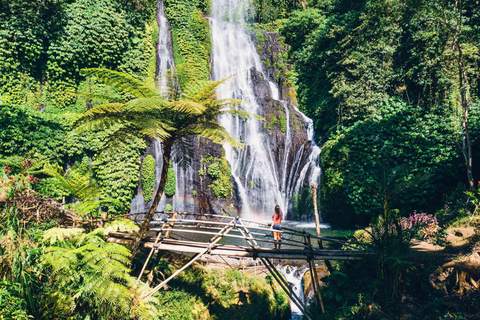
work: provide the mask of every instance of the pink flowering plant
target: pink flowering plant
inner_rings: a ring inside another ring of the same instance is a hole
[[[439,233],[440,227],[436,218],[436,217],[431,214],[423,213],[417,213],[415,210],[412,215],[408,217],[403,217],[400,221],[400,225],[403,231],[411,232],[415,234],[414,238],[424,241],[431,241]]]

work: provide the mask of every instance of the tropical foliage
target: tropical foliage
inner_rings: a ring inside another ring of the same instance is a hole
[[[147,227],[154,215],[167,184],[171,157],[175,143],[180,144],[190,137],[202,137],[216,143],[229,143],[236,147],[242,146],[240,142],[232,138],[226,130],[218,122],[218,117],[224,114],[231,114],[246,118],[253,116],[245,112],[234,108],[240,102],[230,99],[216,99],[216,90],[223,81],[200,81],[180,91],[174,87],[169,95],[170,101],[164,100],[154,86],[140,80],[128,74],[111,70],[99,68],[82,70],[83,74],[89,77],[94,77],[105,84],[115,87],[122,97],[112,97],[106,101],[116,101],[101,104],[90,109],[77,119],[75,132],[79,133],[109,129],[113,129],[110,135],[110,146],[114,148],[117,143],[129,135],[142,137],[146,141],[157,139],[163,142],[163,165],[161,177],[152,205],[133,246],[134,256],[142,237],[146,234]],[[177,162],[186,163],[189,159],[183,159],[187,154],[176,152]],[[169,196],[174,194],[173,182],[169,182]],[[89,93],[79,93],[87,97]],[[218,196],[226,197],[223,193]]]

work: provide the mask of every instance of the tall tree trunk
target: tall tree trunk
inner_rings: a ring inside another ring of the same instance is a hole
[[[466,73],[462,50],[460,46],[457,44],[458,55],[458,59],[459,79],[461,96],[462,116],[462,152],[464,156],[465,161],[467,170],[467,177],[469,186],[472,191],[475,190],[475,186],[473,174],[473,163],[472,150],[468,127],[469,104],[468,91],[468,81]]]
[[[468,78],[466,73],[465,62],[461,45],[461,36],[463,25],[463,0],[457,0],[455,5],[458,12],[457,20],[457,24],[454,29],[455,29],[453,36],[452,49],[458,53],[457,58],[459,84],[461,97],[462,117],[462,153],[463,153],[467,170],[467,178],[469,187],[473,192],[475,189],[475,184],[473,176],[473,161],[471,144],[468,127],[469,105]]]
[[[162,168],[161,179],[155,196],[151,207],[145,218],[145,220],[141,226],[139,231],[134,240],[131,247],[132,253],[131,261],[132,259],[132,262],[137,253],[141,240],[146,236],[148,226],[153,218],[159,203],[163,195],[165,186],[168,178],[168,171],[170,163],[172,144],[173,146],[173,140],[172,138],[163,142],[164,149],[163,152],[163,164]]]
[[[320,224],[320,220],[318,212],[317,201],[317,190],[318,186],[315,184],[313,184],[311,188],[312,188],[312,195],[313,201],[314,211],[316,226],[316,230],[317,236],[319,236],[321,235]]]
[[[312,195],[314,208],[314,212],[316,225],[316,230],[317,236],[321,236],[320,222],[320,218],[318,213],[317,200],[317,190],[318,186],[316,184],[312,184]],[[329,260],[325,260],[325,263],[330,273],[331,274],[334,270]],[[323,242],[319,239],[318,244],[319,248],[321,249],[325,248],[323,246]]]

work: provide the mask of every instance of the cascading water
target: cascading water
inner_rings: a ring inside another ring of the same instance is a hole
[[[291,265],[281,266],[279,265],[275,268],[284,275],[292,290],[300,299],[305,304],[305,299],[303,281],[303,277],[308,269],[307,267],[300,268],[296,266],[289,266]],[[292,302],[291,305],[291,320],[299,320],[303,318],[303,314],[296,304]]]
[[[304,145],[295,152],[292,164],[289,160],[289,154],[292,150],[292,129],[290,124],[291,112],[287,101],[281,101],[280,93],[276,83],[269,81],[270,97],[282,105],[286,114],[285,143],[284,157],[279,166],[275,160],[276,147],[271,145],[268,135],[261,122],[256,119],[245,120],[231,116],[221,116],[220,122],[234,138],[241,140],[246,146],[241,149],[235,149],[227,145],[225,147],[227,159],[232,167],[232,174],[237,184],[238,193],[242,201],[242,216],[260,219],[268,219],[275,205],[279,204],[285,213],[288,209],[289,202],[293,194],[299,192],[302,187],[317,183],[320,175],[318,160],[320,149],[310,142],[309,154],[305,157],[308,145]],[[253,8],[250,0],[212,0],[211,34],[213,46],[212,75],[214,81],[229,78],[218,90],[218,98],[231,98],[243,100],[242,109],[252,114],[262,114],[255,92],[252,76],[258,72],[262,73],[262,78],[266,78],[256,44],[251,34],[244,29],[253,16]],[[308,130],[308,138],[313,140],[313,128],[312,121],[302,114]]]
[[[158,44],[156,49],[157,55],[156,76],[155,80],[161,96],[167,99],[172,90],[178,90],[173,50],[171,28],[165,13],[163,0],[159,0],[156,5],[157,9],[157,14],[156,18],[159,30]],[[173,210],[184,211],[194,211],[193,197],[192,195],[193,187],[191,182],[193,181],[193,170],[191,167],[183,168],[175,163],[172,163],[176,178],[176,192],[172,200],[172,204]],[[151,152],[154,156],[156,162],[155,169],[155,177],[154,190],[157,190],[161,178],[161,174],[163,163],[163,144],[159,141],[154,139]],[[142,193],[138,192],[131,204],[131,212],[140,212],[145,211],[148,207],[144,200]],[[164,210],[167,202],[167,198],[164,194],[158,206],[159,211]]]
[[[156,81],[161,96],[167,97],[172,88],[172,84],[175,80],[175,73],[176,71],[174,59],[171,32],[171,28],[165,13],[163,0],[157,2],[157,23],[159,30],[159,34],[157,48],[157,58]]]

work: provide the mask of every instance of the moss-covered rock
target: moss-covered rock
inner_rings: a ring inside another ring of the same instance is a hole
[[[175,171],[171,165],[168,170],[168,177],[164,192],[167,197],[172,197],[176,192],[176,178]]]
[[[147,155],[144,160],[142,166],[142,173],[141,177],[143,196],[146,203],[152,200],[155,180],[155,159],[151,155]]]

